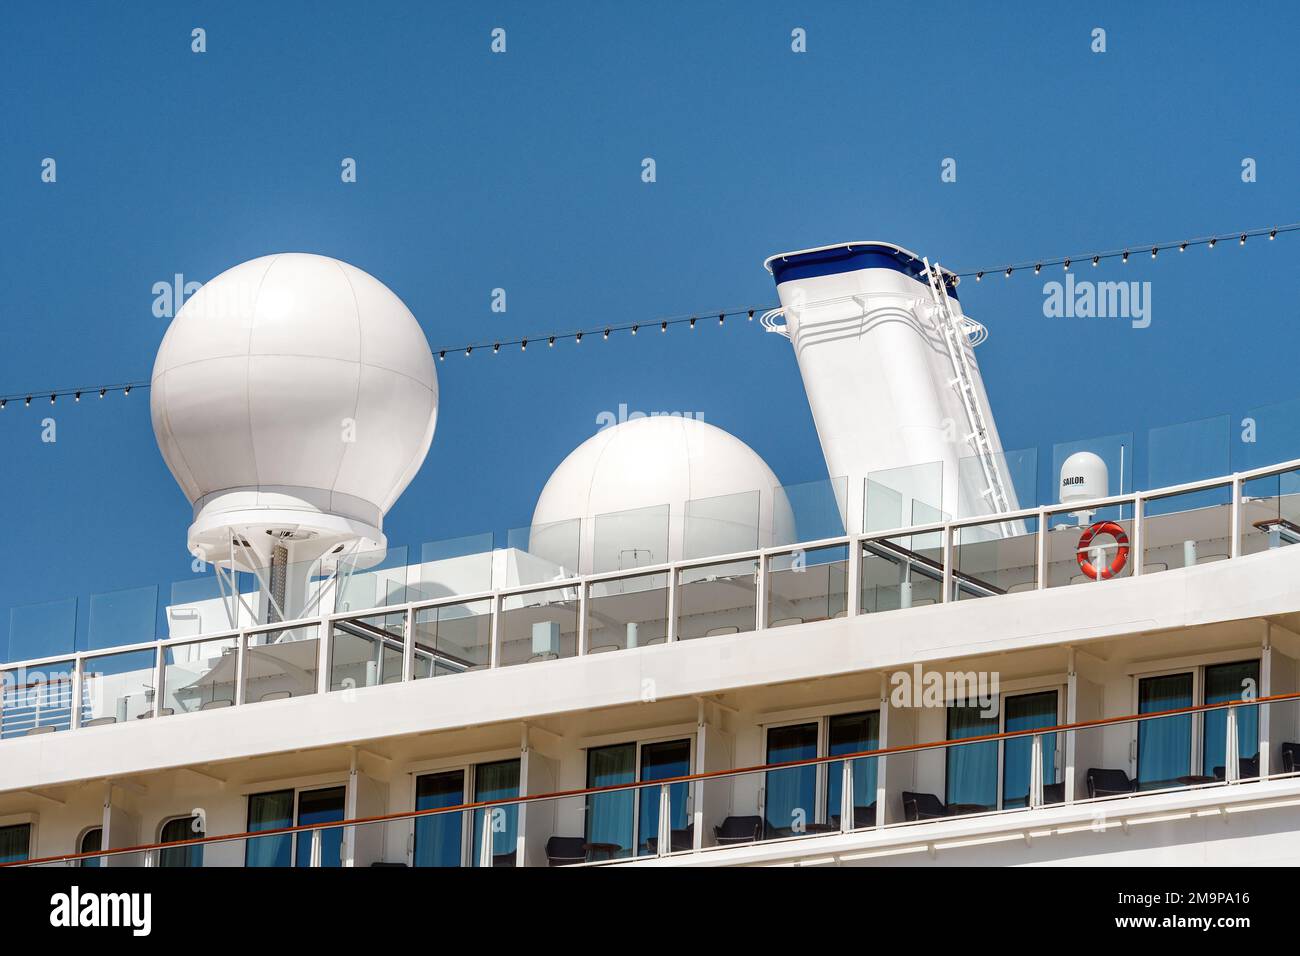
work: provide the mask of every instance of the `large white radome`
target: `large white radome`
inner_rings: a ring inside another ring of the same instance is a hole
[[[637,418],[602,430],[581,444],[558,466],[543,488],[533,514],[530,550],[561,565],[572,566],[573,518],[581,519],[581,572],[612,570],[622,566],[642,566],[687,557],[728,553],[793,540],[793,512],[773,472],[758,454],[730,433],[697,419],[668,416]],[[665,536],[662,507],[671,509]]]
[[[191,552],[219,561],[233,531],[240,530],[260,553],[272,535],[288,532],[317,544],[317,553],[346,540],[368,548],[383,548],[382,517],[418,471],[430,446],[436,422],[438,390],[434,360],[419,324],[399,298],[376,278],[340,260],[309,254],[288,253],[258,258],[233,267],[205,284],[178,312],[161,344],[152,374],[151,411],[156,437],[165,462],[195,508],[188,539]]]

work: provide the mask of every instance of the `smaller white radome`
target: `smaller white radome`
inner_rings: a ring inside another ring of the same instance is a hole
[[[732,434],[700,420],[676,416],[650,416],[607,427],[582,443],[556,468],[541,492],[533,515],[529,551],[572,570],[579,533],[581,537],[580,573],[650,565],[681,558],[730,553],[793,540],[794,517],[777,477],[759,455]]]
[[[366,548],[383,548],[382,517],[418,471],[430,446],[436,422],[438,390],[434,359],[419,324],[399,298],[376,278],[342,261],[318,255],[288,253],[258,258],[233,267],[205,284],[179,311],[163,338],[152,373],[151,412],[158,445],[169,468],[195,509],[188,540],[192,553],[216,559],[233,531],[257,535],[252,544],[261,552],[263,531],[316,541],[320,547],[347,540]]]

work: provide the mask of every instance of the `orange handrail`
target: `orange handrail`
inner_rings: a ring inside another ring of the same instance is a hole
[[[1182,707],[1163,711],[1088,720],[1030,729],[931,742],[899,745],[872,750],[683,775],[649,781],[575,789],[468,803],[424,810],[404,811],[324,823],[308,824],[195,838],[188,840],[142,844],[93,852],[65,854],[0,864],[0,868],[30,866],[243,840],[321,830],[329,830],[489,808],[664,786],[830,763],[987,742],[1061,733],[1131,722],[1138,722],[1243,706],[1249,707],[1300,700],[1300,692]]]

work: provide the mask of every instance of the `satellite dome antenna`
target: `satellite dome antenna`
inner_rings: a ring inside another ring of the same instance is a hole
[[[398,297],[377,279],[347,263],[319,255],[287,253],[252,259],[221,273],[196,292],[177,313],[160,344],[151,379],[151,417],[160,452],[194,509],[186,541],[191,554],[214,566],[233,627],[242,598],[235,585],[235,571],[253,573],[264,599],[259,617],[269,623],[308,615],[324,591],[308,596],[309,578],[377,564],[386,546],[382,518],[422,466],[437,422],[438,388],[434,359],[418,322]]]

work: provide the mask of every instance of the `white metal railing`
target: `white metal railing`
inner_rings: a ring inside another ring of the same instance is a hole
[[[118,655],[152,650],[155,662],[143,688],[154,690],[150,715],[159,714],[165,703],[167,651],[185,646],[234,641],[236,658],[233,677],[234,705],[242,705],[251,642],[259,636],[316,627],[315,687],[305,693],[330,692],[332,638],[335,623],[379,616],[399,616],[403,621],[402,682],[414,679],[415,615],[432,609],[490,602],[489,669],[508,666],[501,661],[502,619],[508,599],[548,591],[574,592],[567,600],[578,602],[574,655],[587,655],[588,597],[593,584],[666,574],[666,644],[680,640],[682,575],[694,569],[754,562],[754,620],[748,631],[763,629],[772,590],[771,559],[822,548],[847,548],[845,617],[861,615],[861,559],[867,544],[937,533],[940,544],[939,568],[927,565],[928,573],[942,576],[941,603],[959,600],[958,593],[998,595],[1002,592],[979,587],[954,566],[954,537],[959,530],[1037,518],[1034,590],[1048,588],[1049,557],[1047,543],[1050,521],[1054,516],[1119,507],[1131,508],[1133,576],[1142,575],[1145,530],[1150,519],[1143,507],[1150,501],[1212,489],[1231,489],[1229,558],[1241,555],[1243,488],[1245,483],[1300,470],[1300,458],[1266,467],[1172,486],[1091,500],[895,528],[579,576],[359,610],[336,611],[312,617],[203,634],[154,640],[100,650],[48,656],[0,666],[0,737],[11,737],[39,727],[40,719],[8,708],[22,688],[39,684],[42,671],[56,664],[61,669],[45,683],[71,678],[70,700],[84,700],[90,693],[86,685],[88,675],[96,676],[96,688],[104,681],[94,669],[95,662]],[[84,704],[49,726],[78,729],[88,705]],[[905,556],[901,559],[914,568],[916,560]]]

